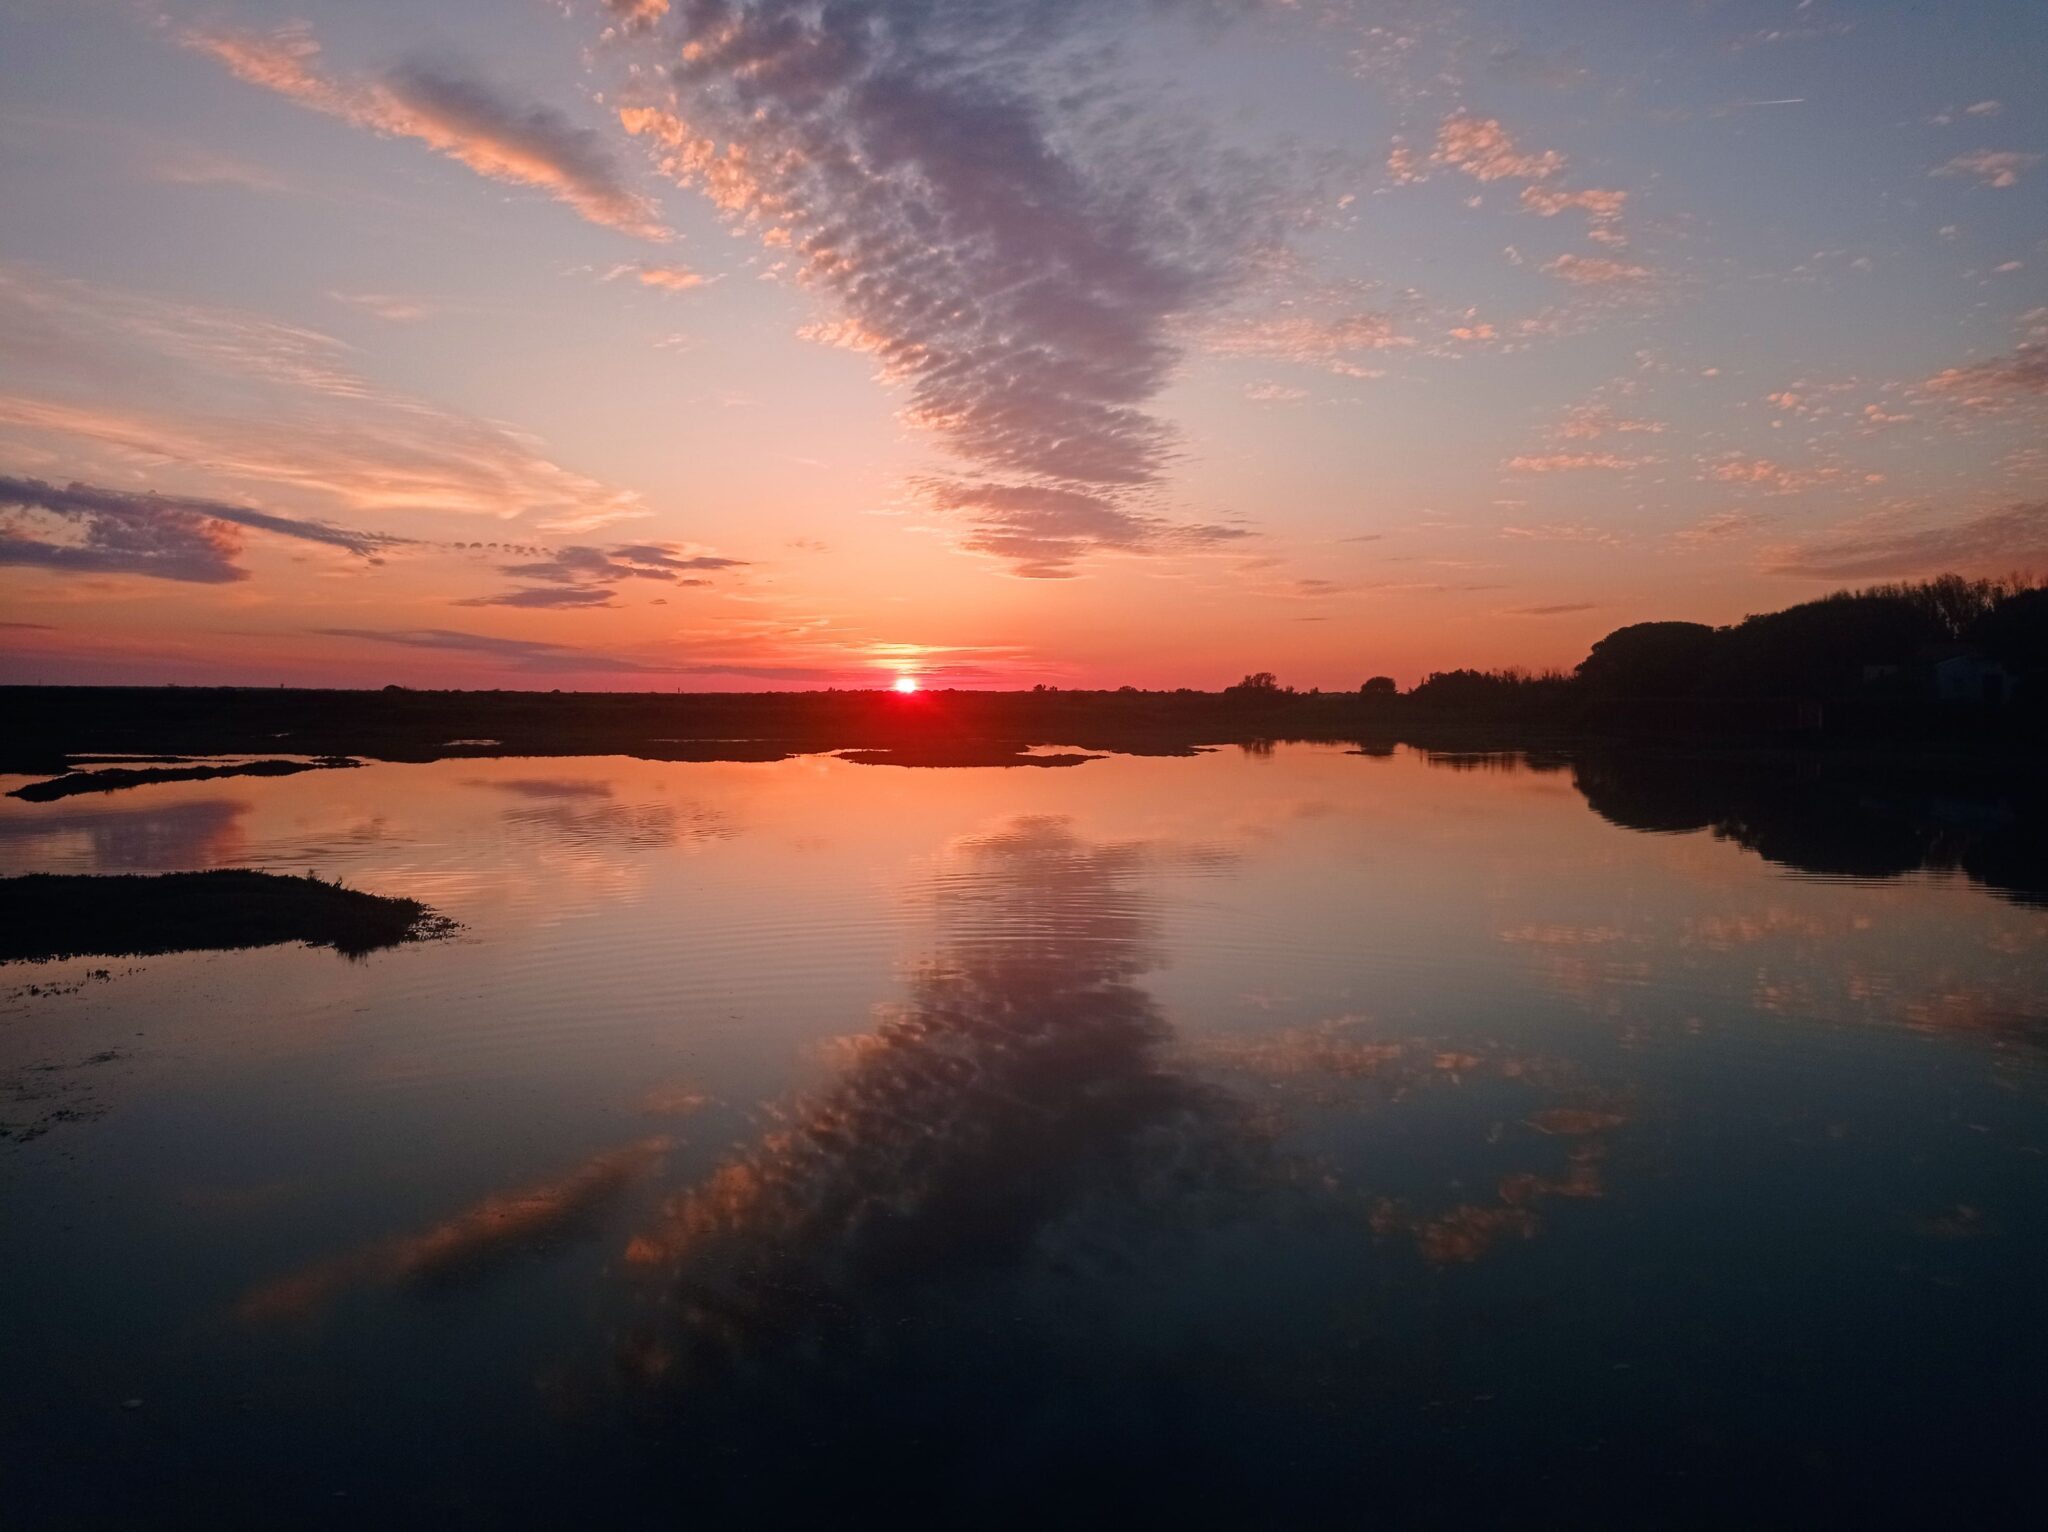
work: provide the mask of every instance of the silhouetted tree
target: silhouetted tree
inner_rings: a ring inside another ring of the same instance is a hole
[[[1868,665],[1910,663],[1926,648],[1953,638],[1935,608],[1892,586],[1890,590],[1841,592],[1772,613],[1753,615],[1722,633],[1708,683],[1711,691],[1742,696],[1799,694],[1838,695],[1859,689]]]
[[[1570,679],[1558,673],[1534,674],[1518,668],[1490,671],[1463,668],[1431,673],[1407,695],[1430,706],[1466,709],[1519,711],[1563,699],[1571,689]]]
[[[1276,674],[1267,670],[1248,674],[1238,683],[1225,689],[1227,693],[1276,694],[1281,690]]]
[[[1597,642],[1575,671],[1580,682],[1593,694],[1611,696],[1662,697],[1689,695],[1698,689],[1714,654],[1718,632],[1710,626],[1691,622],[1667,621],[1632,624],[1616,630]]]
[[[1391,697],[1397,694],[1398,689],[1397,684],[1393,678],[1383,675],[1370,678],[1360,688],[1361,695],[1369,697]]]
[[[2016,590],[1974,620],[1967,636],[2023,679],[2038,700],[2042,687],[2048,684],[2048,587]]]

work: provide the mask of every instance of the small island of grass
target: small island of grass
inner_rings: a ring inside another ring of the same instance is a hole
[[[184,765],[141,767],[118,767],[96,770],[71,770],[48,780],[28,784],[9,792],[9,796],[32,802],[49,802],[82,794],[105,793],[164,783],[211,780],[229,777],[276,777],[309,771],[359,767],[362,763],[344,756],[331,756],[309,761],[269,759],[224,765]]]
[[[145,875],[32,875],[0,879],[0,962],[36,961],[66,957],[155,955],[179,951],[253,948],[297,941],[330,948],[350,957],[447,932],[453,925],[416,900],[370,894],[317,879],[244,869]]]

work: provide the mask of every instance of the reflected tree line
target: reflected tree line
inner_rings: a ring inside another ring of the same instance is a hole
[[[1906,767],[1856,759],[1707,757],[1616,751],[1577,754],[1569,764],[1575,785],[1600,816],[1627,829],[1668,833],[1707,830],[1775,863],[1808,873],[1885,879],[1920,870],[1957,871],[2015,903],[2048,908],[2048,787],[2038,775]]]

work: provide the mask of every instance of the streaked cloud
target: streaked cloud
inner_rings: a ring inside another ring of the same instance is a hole
[[[492,85],[446,66],[415,60],[401,63],[370,80],[342,80],[320,72],[320,46],[304,24],[264,34],[195,28],[181,35],[183,44],[215,59],[241,80],[281,94],[306,107],[385,135],[416,140],[487,178],[543,190],[590,221],[647,240],[669,237],[651,202],[630,187],[603,139],[593,130],[578,126],[553,108],[509,100]]]
[[[565,546],[544,559],[499,566],[500,574],[517,581],[540,582],[499,594],[466,599],[455,604],[469,606],[493,605],[542,609],[586,608],[612,605],[612,588],[630,580],[643,580],[683,586],[701,586],[709,583],[703,575],[742,567],[744,562],[682,544],[620,544],[607,549],[584,545]]]
[[[1695,550],[1745,535],[1763,523],[1764,518],[1752,511],[1732,509],[1709,514],[1691,525],[1672,533],[1672,540],[1683,548]]]
[[[1954,570],[1966,573],[2001,573],[2019,567],[2048,567],[2048,499],[2019,503],[1945,524],[1898,531],[1853,532],[1773,549],[1765,562],[1771,573],[1833,579],[1916,577]]]
[[[679,637],[660,652],[627,655],[545,641],[442,628],[327,627],[310,630],[317,636],[347,639],[440,656],[454,663],[474,662],[491,672],[563,676],[726,677],[788,685],[872,685],[914,660],[918,674],[934,681],[987,679],[989,668],[955,656],[1010,652],[928,646],[876,645],[828,631],[804,632],[802,626],[779,620],[750,627],[743,623],[725,623],[717,633]]]
[[[1606,452],[1557,452],[1545,454],[1518,455],[1509,459],[1506,466],[1511,472],[1542,474],[1588,470],[1625,470],[1641,466],[1644,460]]]
[[[130,574],[191,583],[229,583],[248,579],[248,571],[237,563],[239,528],[329,546],[366,558],[408,541],[211,500],[110,489],[78,482],[57,486],[38,479],[0,475],[0,565],[36,567],[69,573]]]
[[[143,171],[149,178],[168,185],[197,186],[232,186],[264,193],[284,193],[294,190],[293,184],[277,172],[236,157],[180,144],[152,145],[143,155]]]
[[[2024,343],[2009,354],[1945,370],[1927,379],[1921,387],[1932,393],[1953,396],[1967,404],[1992,404],[2013,396],[2048,395],[2048,344]]]
[[[437,310],[436,305],[424,300],[395,294],[336,291],[326,294],[330,299],[343,305],[391,322],[411,322],[431,317]]]
[[[335,627],[312,630],[319,636],[335,637],[497,661],[512,669],[549,673],[634,674],[667,673],[667,667],[594,651],[540,641],[487,635],[448,629],[390,629]]]
[[[1242,527],[1178,522],[1132,506],[1125,497],[1057,484],[1001,484],[927,477],[916,484],[927,503],[942,511],[967,513],[973,527],[962,540],[963,549],[1004,560],[1018,577],[1033,579],[1074,578],[1081,560],[1095,553],[1148,554],[1197,551],[1252,535]]]
[[[531,436],[377,387],[353,368],[351,348],[331,336],[236,309],[155,298],[113,286],[0,265],[0,443],[77,460],[86,452],[156,471],[168,464],[236,485],[268,486],[324,501],[351,517],[424,512],[531,518],[543,531],[574,532],[648,515],[637,497],[548,460]]]
[[[1533,525],[1507,525],[1500,529],[1503,537],[1528,541],[1562,542],[1613,545],[1620,540],[1610,529],[1586,523],[1546,523]]]
[[[464,607],[496,606],[521,609],[583,609],[615,606],[610,588],[583,586],[543,587],[520,588],[493,594],[457,600],[452,604]]]

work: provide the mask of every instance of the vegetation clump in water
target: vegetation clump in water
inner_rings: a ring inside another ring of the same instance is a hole
[[[13,790],[9,796],[32,802],[48,802],[82,794],[109,792],[149,785],[242,776],[285,776],[307,771],[360,766],[360,762],[344,756],[331,756],[312,761],[261,760],[237,764],[135,768],[121,767],[90,771],[74,771]]]
[[[239,869],[148,875],[33,875],[0,879],[0,963],[98,955],[152,955],[179,951],[238,949],[301,941],[356,957],[380,948],[447,933],[454,925],[418,901],[370,894],[318,879]]]

